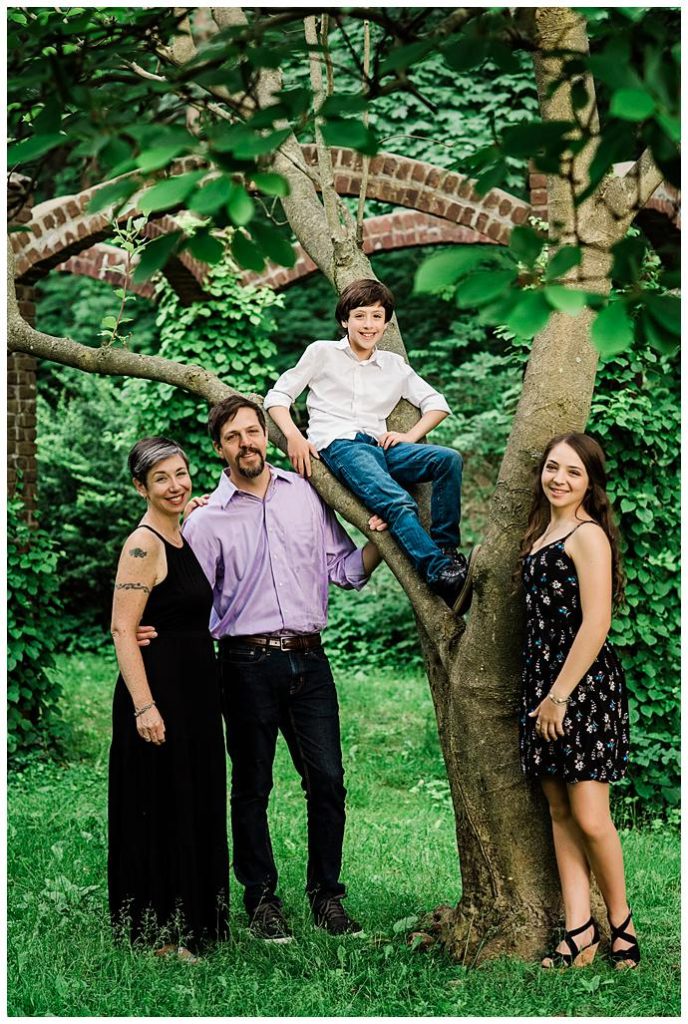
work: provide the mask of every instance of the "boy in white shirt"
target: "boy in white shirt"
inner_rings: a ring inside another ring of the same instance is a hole
[[[445,399],[396,354],[377,348],[395,308],[391,291],[377,280],[356,280],[342,292],[334,315],[347,333],[340,341],[316,341],[307,347],[297,365],[283,373],[266,396],[264,406],[287,439],[291,465],[303,476],[311,476],[310,458],[320,458],[340,481],[361,499],[367,508],[387,522],[388,528],[423,578],[460,616],[470,604],[474,550],[469,561],[458,552],[462,458],[455,450],[418,442],[450,412]],[[387,430],[386,419],[402,397],[420,408],[420,420],[406,433]],[[431,523],[429,536],[420,523],[417,506],[406,487],[432,482]],[[308,438],[304,438],[291,417],[289,408],[307,386]]]

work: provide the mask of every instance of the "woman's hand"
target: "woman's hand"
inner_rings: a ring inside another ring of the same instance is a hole
[[[161,745],[165,740],[165,727],[164,722],[156,706],[152,706],[136,718],[136,726],[140,737],[147,742],[151,742],[155,745]]]
[[[189,516],[196,508],[203,507],[208,504],[210,495],[206,494],[205,495],[192,497],[186,505],[183,512],[182,522],[185,522]]]
[[[548,742],[552,742],[565,735],[563,723],[567,708],[567,704],[557,705],[546,696],[540,703],[528,716],[536,718],[535,730],[541,738]]]

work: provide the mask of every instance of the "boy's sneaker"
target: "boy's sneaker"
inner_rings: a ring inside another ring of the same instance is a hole
[[[477,545],[472,549],[468,561],[462,554],[457,553],[452,565],[443,571],[433,583],[432,588],[438,595],[442,597],[456,615],[461,616],[468,612],[472,599],[472,585],[475,560],[481,545]]]
[[[253,914],[249,926],[249,930],[252,936],[276,944],[284,944],[289,943],[294,939],[278,903],[267,900],[260,903]]]
[[[362,926],[348,915],[341,903],[341,897],[334,896],[317,900],[312,907],[314,919],[316,926],[325,930],[330,934],[336,936],[348,934],[353,935],[359,935],[363,933]]]

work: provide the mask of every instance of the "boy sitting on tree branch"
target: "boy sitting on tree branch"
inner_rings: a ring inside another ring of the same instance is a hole
[[[398,355],[377,347],[394,312],[394,298],[387,287],[374,279],[356,280],[341,293],[334,316],[347,333],[339,340],[318,340],[309,345],[296,365],[282,374],[265,398],[264,407],[287,438],[289,458],[295,470],[303,476],[311,476],[310,458],[322,459],[334,476],[362,501],[369,510],[386,521],[390,531],[423,579],[459,616],[467,612],[470,602],[475,548],[468,559],[458,551],[462,458],[455,450],[419,442],[450,413],[447,402]],[[387,430],[386,420],[402,397],[420,409],[420,420],[405,433]],[[416,504],[406,488],[432,482],[431,521],[429,534],[423,529]],[[290,407],[306,387],[309,418],[307,438],[303,436],[290,415]]]

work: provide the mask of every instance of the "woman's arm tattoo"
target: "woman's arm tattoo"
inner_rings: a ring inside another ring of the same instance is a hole
[[[135,547],[128,552],[131,557],[138,558],[143,558],[147,557],[148,552],[145,550],[138,547]]]
[[[125,583],[119,583],[115,584],[115,590],[141,590],[147,593],[150,593],[150,588],[142,583],[138,582],[129,582]]]

